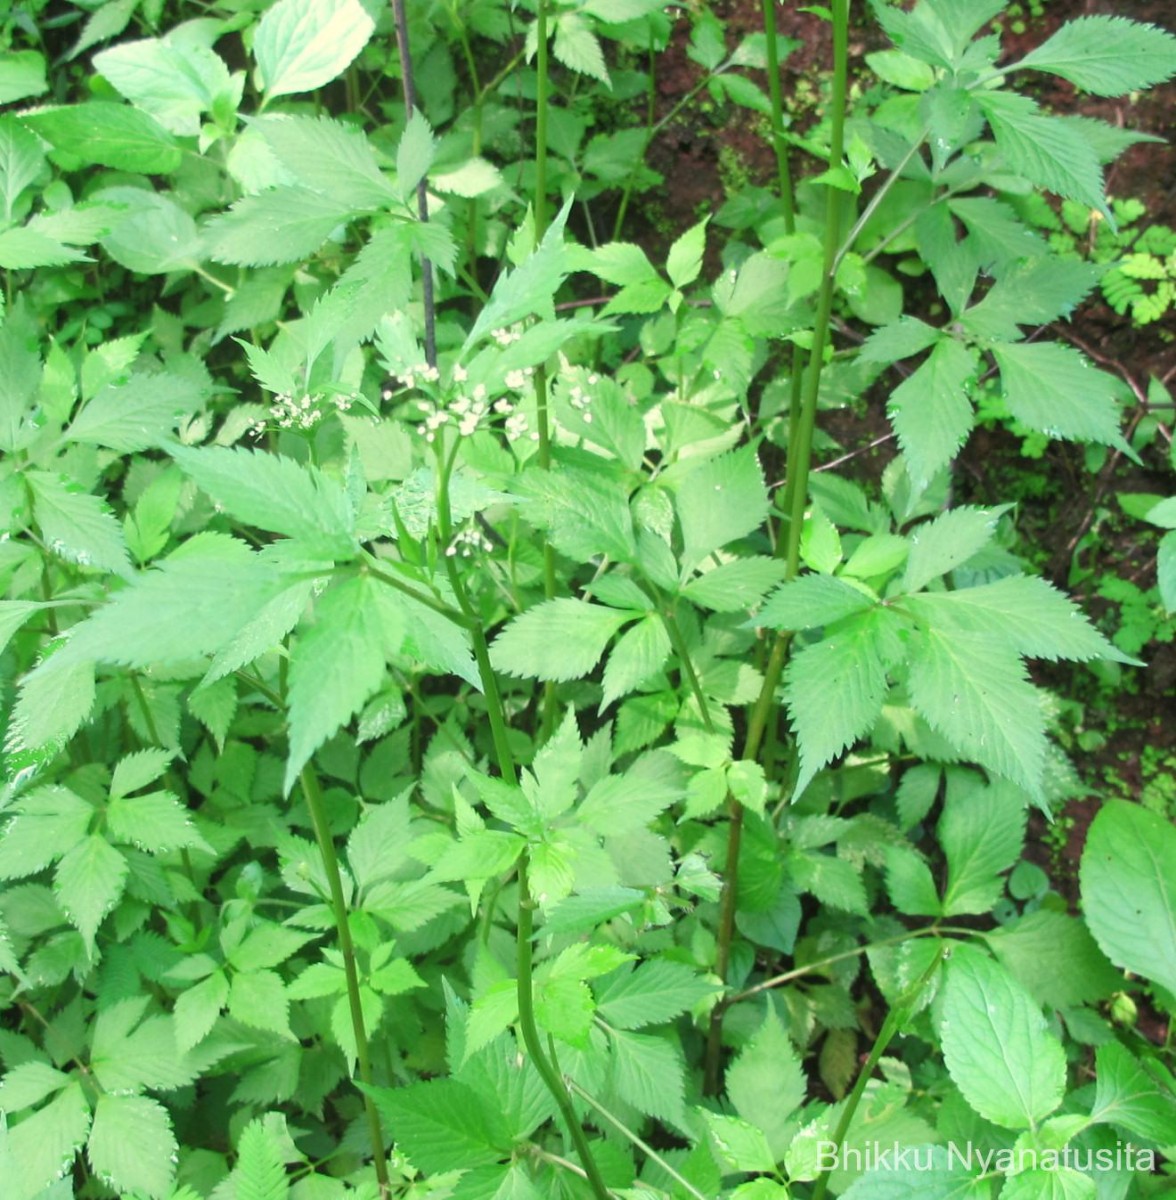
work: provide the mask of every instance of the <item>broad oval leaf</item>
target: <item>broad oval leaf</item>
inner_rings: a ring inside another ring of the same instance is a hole
[[[374,29],[374,22],[358,0],[281,0],[267,10],[258,25],[253,48],[267,99],[277,96],[314,90],[336,78],[354,59],[366,44]]]

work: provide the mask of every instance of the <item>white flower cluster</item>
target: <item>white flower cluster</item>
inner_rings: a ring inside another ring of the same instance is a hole
[[[478,552],[487,553],[493,549],[493,543],[478,529],[472,525],[455,533],[452,541],[445,551],[446,557],[455,557],[459,555],[464,558],[469,558]]]
[[[361,397],[358,391],[353,390],[328,397],[315,396],[308,393],[296,397],[289,393],[277,393],[269,411],[270,418],[276,422],[279,428],[307,431],[315,427],[331,407],[340,412],[347,412]],[[251,433],[256,437],[264,433],[267,424],[262,420],[257,420],[251,427]]]
[[[500,328],[492,331],[491,336],[499,347],[504,348],[520,340],[522,333],[520,326],[516,325],[509,328]]]
[[[571,407],[580,413],[582,419],[585,424],[591,424],[593,419],[590,409],[593,398],[591,394],[578,384],[572,384],[568,391],[568,400]],[[588,387],[596,385],[599,381],[599,376],[594,373],[587,375],[585,382]]]

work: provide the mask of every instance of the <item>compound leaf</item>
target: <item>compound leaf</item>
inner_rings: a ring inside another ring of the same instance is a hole
[[[928,359],[893,391],[888,402],[888,413],[912,476],[925,483],[951,461],[967,439],[974,425],[974,414],[968,388],[977,371],[974,354],[956,340],[947,338],[937,342]]]
[[[1119,17],[1089,16],[1069,21],[1016,65],[1017,69],[1032,68],[1061,76],[1085,90],[1101,96],[1118,96],[1163,82],[1176,73],[1176,37],[1161,28]]]

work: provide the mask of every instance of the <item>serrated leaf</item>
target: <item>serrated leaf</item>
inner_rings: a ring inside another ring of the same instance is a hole
[[[120,1191],[141,1193],[154,1200],[164,1200],[170,1194],[175,1172],[174,1164],[178,1148],[167,1110],[157,1101],[141,1096],[103,1094],[98,1098],[87,1148],[87,1155],[94,1173],[108,1186]]]
[[[228,1011],[230,1016],[248,1026],[276,1033],[287,1038],[293,1038],[289,1024],[289,1001],[281,977],[272,970],[237,972],[233,975],[228,998]]]
[[[1094,368],[1077,350],[1059,343],[994,345],[993,354],[1000,369],[1002,390],[1010,412],[1021,423],[1048,436],[1113,445],[1122,443],[1119,415],[1115,400],[1117,386],[1111,376]]]
[[[178,169],[183,155],[172,137],[150,114],[127,105],[105,101],[88,101],[80,103],[22,114],[22,120],[48,141],[54,148],[89,163],[141,174],[166,174]]]
[[[132,845],[153,854],[189,847],[212,850],[192,824],[188,812],[170,792],[157,791],[146,795],[131,797],[112,797],[107,809],[107,823],[112,838],[118,842]]]
[[[991,583],[968,588],[908,597],[903,605],[929,625],[970,633],[984,633],[1000,639],[1025,656],[1055,661],[1061,659],[1084,661],[1100,658],[1127,663],[1136,661],[1124,655],[1096,630],[1072,602],[1039,576],[1010,576]]]
[[[184,547],[141,576],[87,620],[74,627],[68,644],[28,678],[83,661],[108,661],[146,668],[170,662],[190,662],[194,656],[214,653],[233,638],[281,588],[281,577],[261,556],[253,553],[244,543],[223,535],[204,533],[189,540]]]
[[[161,445],[181,420],[195,412],[204,400],[205,388],[196,381],[166,372],[156,374],[134,373],[124,381],[106,385],[81,410],[64,434],[68,440],[102,446],[124,453],[132,453]]]
[[[748,1120],[700,1109],[699,1113],[703,1119],[710,1136],[718,1159],[729,1171],[769,1173],[776,1171],[774,1157],[763,1132]]]
[[[880,647],[894,616],[883,610],[874,610],[847,620],[833,633],[794,652],[784,672],[785,697],[799,749],[800,768],[794,793],[798,797],[820,769],[869,731],[880,713],[889,689],[886,666]]]
[[[781,560],[762,556],[748,556],[723,564],[694,578],[682,588],[681,594],[701,607],[719,612],[732,612],[754,608],[773,584],[778,583],[785,573],[785,565]]]
[[[570,256],[573,270],[590,271],[606,282],[621,287],[660,279],[657,272],[641,247],[633,243],[609,242],[589,250],[581,247],[576,248]]]
[[[1107,800],[1091,825],[1082,858],[1080,876],[1084,915],[1088,925],[1103,952],[1115,965],[1155,981],[1176,995],[1176,830],[1161,816],[1138,805],[1118,800]]]
[[[887,364],[913,356],[935,345],[943,336],[942,331],[912,316],[904,315],[897,321],[875,329],[863,344],[859,356],[862,361]]]
[[[710,553],[758,528],[767,515],[769,503],[761,467],[753,449],[746,447],[708,460],[676,476],[674,481],[676,506],[683,535],[683,565],[694,566]]]
[[[19,227],[0,232],[0,267],[12,270],[22,270],[45,266],[59,266],[74,262],[86,260],[87,256],[80,251],[67,246],[57,239],[33,228]]]
[[[10,754],[15,750],[37,751],[54,745],[58,747],[74,734],[89,717],[96,700],[95,668],[92,661],[69,661],[59,651],[23,679],[9,726],[7,744]]]
[[[1113,16],[1086,16],[1066,22],[1048,39],[1015,64],[1017,69],[1031,68],[1062,76],[1086,91],[1102,96],[1118,96],[1163,82],[1176,73],[1176,37],[1164,30],[1151,25]]]
[[[614,975],[606,987],[598,991],[597,1012],[613,1028],[630,1030],[670,1021],[716,991],[715,984],[699,975],[694,969],[683,963],[657,958],[648,960],[629,973]]]
[[[69,1076],[44,1062],[34,1060],[11,1066],[0,1083],[0,1109],[9,1114],[15,1114],[24,1109],[38,1104],[47,1097],[61,1090],[71,1081]]]
[[[926,584],[965,563],[991,541],[1004,508],[982,508],[970,506],[961,506],[943,513],[931,521],[919,524],[908,536],[910,551],[902,584],[904,591],[915,592],[923,588]]]
[[[289,1189],[282,1143],[261,1119],[250,1122],[242,1132],[237,1148],[238,1156],[232,1175],[235,1186],[235,1200],[286,1200]]]
[[[940,842],[947,858],[948,870],[943,899],[943,915],[982,914],[990,911],[1002,893],[1004,881],[999,877],[1018,860],[1024,839],[1027,812],[1023,793],[1010,785],[995,783],[987,787],[953,789],[950,785],[938,829]]]
[[[609,1039],[612,1051],[612,1083],[619,1097],[643,1114],[680,1126],[685,1122],[684,1092],[685,1088],[683,1060],[680,1051],[664,1038],[614,1029],[610,1031]]]
[[[705,235],[709,217],[693,226],[684,233],[672,244],[668,253],[666,269],[669,277],[674,286],[680,289],[695,281],[701,271],[703,256],[705,252]]]
[[[109,791],[112,799],[119,799],[150,784],[164,774],[173,756],[169,751],[158,749],[148,749],[125,756],[116,763],[112,773]]]
[[[571,70],[595,78],[609,87],[611,83],[599,40],[585,21],[576,12],[561,12],[555,23],[555,31],[552,49],[556,59]]]
[[[493,1164],[510,1154],[510,1139],[500,1109],[485,1104],[478,1092],[455,1079],[441,1079],[394,1088],[373,1088],[370,1092],[398,1144],[419,1170],[429,1174]]]
[[[1073,127],[1056,118],[1043,115],[1031,99],[1014,93],[980,90],[974,93],[988,120],[1008,168],[1031,183],[1107,214],[1101,167],[1097,154]]]
[[[807,1080],[798,1055],[775,1012],[769,1009],[762,1024],[727,1070],[725,1079],[727,1094],[739,1116],[762,1131],[775,1158],[781,1157],[787,1146],[794,1113],[805,1100]]]
[[[1025,788],[1033,796],[1041,796],[1045,756],[1044,716],[1038,693],[1027,678],[1023,664],[1015,651],[987,636],[941,631],[931,628],[913,641],[910,662],[910,683],[913,706],[933,729],[945,736],[962,754]]]
[[[952,1078],[971,1107],[985,1119],[1008,1129],[1032,1128],[1058,1108],[1066,1083],[1066,1061],[1062,1045],[1048,1028],[1040,1010],[1024,990],[997,963],[979,953],[955,954],[945,965],[941,1034],[945,1062]]]
[[[335,585],[317,602],[315,623],[297,639],[290,659],[289,714],[289,753],[283,785],[287,793],[316,749],[356,713],[384,680],[386,655],[399,649],[401,639],[388,624],[388,598],[376,582],[364,574]]]
[[[892,392],[888,401],[888,414],[913,477],[924,484],[951,462],[970,434],[975,421],[969,389],[976,372],[976,363],[973,353],[953,338],[937,342],[929,358]]]
[[[16,203],[21,193],[36,180],[45,162],[45,157],[40,140],[11,114],[0,115],[0,197],[3,201],[3,213],[5,221],[12,221]]]
[[[313,255],[333,231],[356,214],[356,209],[346,198],[323,194],[305,187],[288,185],[277,187],[239,199],[230,210],[209,220],[203,229],[207,255],[218,262],[249,266],[265,266],[298,262]]]
[[[267,98],[315,90],[337,77],[355,58],[366,44],[374,30],[374,21],[358,0],[280,0],[264,13],[254,34],[253,51]]]
[[[175,445],[169,451],[187,475],[226,512],[239,521],[296,539],[313,552],[343,560],[355,556],[354,517],[343,487],[313,466],[305,466],[285,457],[247,449],[211,447],[197,449]]]
[[[201,1043],[211,1031],[219,1014],[229,999],[229,982],[223,971],[215,971],[206,978],[191,986],[184,989],[176,999],[174,1010],[175,1036],[177,1049],[183,1054]]]
[[[325,116],[318,117],[284,115],[264,118],[253,123],[281,164],[298,183],[333,197],[359,211],[379,209],[397,198],[397,190],[381,171],[371,144],[360,130]]]
[[[619,611],[572,598],[557,598],[537,605],[515,618],[498,634],[491,648],[491,661],[494,668],[510,675],[556,681],[582,678],[595,668],[608,642],[621,626],[639,614]]]
[[[1112,1039],[1096,1049],[1096,1090],[1091,1121],[1110,1123],[1135,1135],[1164,1145],[1170,1143],[1173,1126],[1173,1113],[1176,1109],[1176,1096],[1149,1074],[1121,1043]]]
[[[406,200],[414,193],[419,182],[425,178],[435,156],[436,144],[431,127],[421,110],[414,108],[409,118],[397,147],[396,160],[397,182],[401,199]]]
[[[80,1083],[74,1082],[44,1107],[7,1131],[5,1152],[0,1154],[0,1181],[7,1200],[34,1200],[50,1185],[68,1172],[90,1129],[91,1115]]]
[[[650,615],[629,628],[618,640],[607,662],[603,676],[603,691],[600,707],[601,712],[615,700],[630,693],[661,669],[669,655],[671,648],[669,638],[662,623],[657,617]]]
[[[33,494],[34,515],[49,552],[81,566],[92,567],[126,577],[133,574],[121,527],[103,500],[72,485],[62,476],[30,469],[23,474]]]
[[[877,600],[862,590],[832,575],[813,573],[801,576],[784,584],[773,593],[755,619],[756,624],[780,630],[799,631],[826,626],[869,609],[877,605]]]
[[[93,954],[95,934],[103,919],[121,898],[128,873],[127,860],[100,835],[94,834],[81,841],[62,858],[55,871],[54,892],[63,913],[81,934],[88,951]]]

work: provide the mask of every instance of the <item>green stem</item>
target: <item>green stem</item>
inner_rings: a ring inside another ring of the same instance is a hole
[[[529,888],[529,851],[525,849],[518,862],[518,915],[516,929],[517,998],[520,1030],[524,1043],[541,1078],[556,1103],[597,1200],[609,1200],[609,1193],[593,1156],[583,1128],[576,1117],[571,1098],[562,1078],[552,1065],[542,1045],[534,1014],[533,991],[533,923],[535,903]],[[517,784],[518,774],[511,747],[497,678],[491,663],[485,632],[471,602],[455,561],[446,555],[447,572],[458,604],[468,623],[474,653],[485,698],[499,772],[508,783]],[[446,459],[439,448],[437,502],[438,530],[443,544],[447,544],[453,535],[448,489],[452,458]]]
[[[547,230],[548,111],[549,106],[548,0],[538,0],[537,12],[535,188],[533,202],[535,245],[539,245]],[[549,406],[549,382],[545,363],[536,368],[534,379],[537,410],[538,462],[543,471],[551,468],[551,444]],[[554,731],[557,707],[554,681],[546,681],[543,686],[541,713],[540,740],[545,741]],[[543,546],[543,577],[545,598],[550,601],[556,594],[556,569],[554,549],[546,539]]]
[[[938,952],[927,969],[909,992],[897,1001],[888,1014],[845,1104],[831,1139],[835,1147],[834,1154],[836,1158],[859,1105],[867,1083],[893,1038],[907,1023],[920,996],[938,970],[947,950],[946,945],[941,945]],[[810,1200],[823,1200],[827,1192],[831,1169],[827,1169],[818,1177]]]
[[[384,1151],[384,1137],[378,1113],[369,1091],[373,1082],[368,1042],[365,1029],[356,959],[348,918],[348,910],[338,861],[319,782],[308,764],[301,770],[300,779],[330,889],[331,903],[344,965],[346,984],[360,1080],[365,1086],[363,1103],[368,1125],[380,1195],[385,1198],[391,1193]]]
[[[369,573],[375,578],[408,596],[417,602],[429,608],[464,628],[468,628],[471,618],[461,611],[416,589],[392,573],[387,572],[376,566],[369,557],[366,565]]]
[[[784,541],[785,579],[793,579],[799,571],[799,553],[811,460],[812,445],[824,352],[829,333],[837,255],[840,248],[843,196],[840,190],[829,185],[825,214],[823,273],[807,367],[802,384],[800,409],[795,436],[789,441],[787,472],[790,504],[786,512],[788,524]],[[830,163],[835,166],[842,162],[847,98],[849,0],[832,0],[833,48],[833,87],[831,103]],[[716,955],[716,970],[725,983],[734,936],[743,809],[732,799]],[[783,631],[775,640],[747,732],[743,758],[755,758],[775,702],[775,694],[786,658],[791,634]],[[722,999],[711,1012],[704,1066],[704,1086],[709,1095],[718,1091],[723,1021],[727,1005]]]

